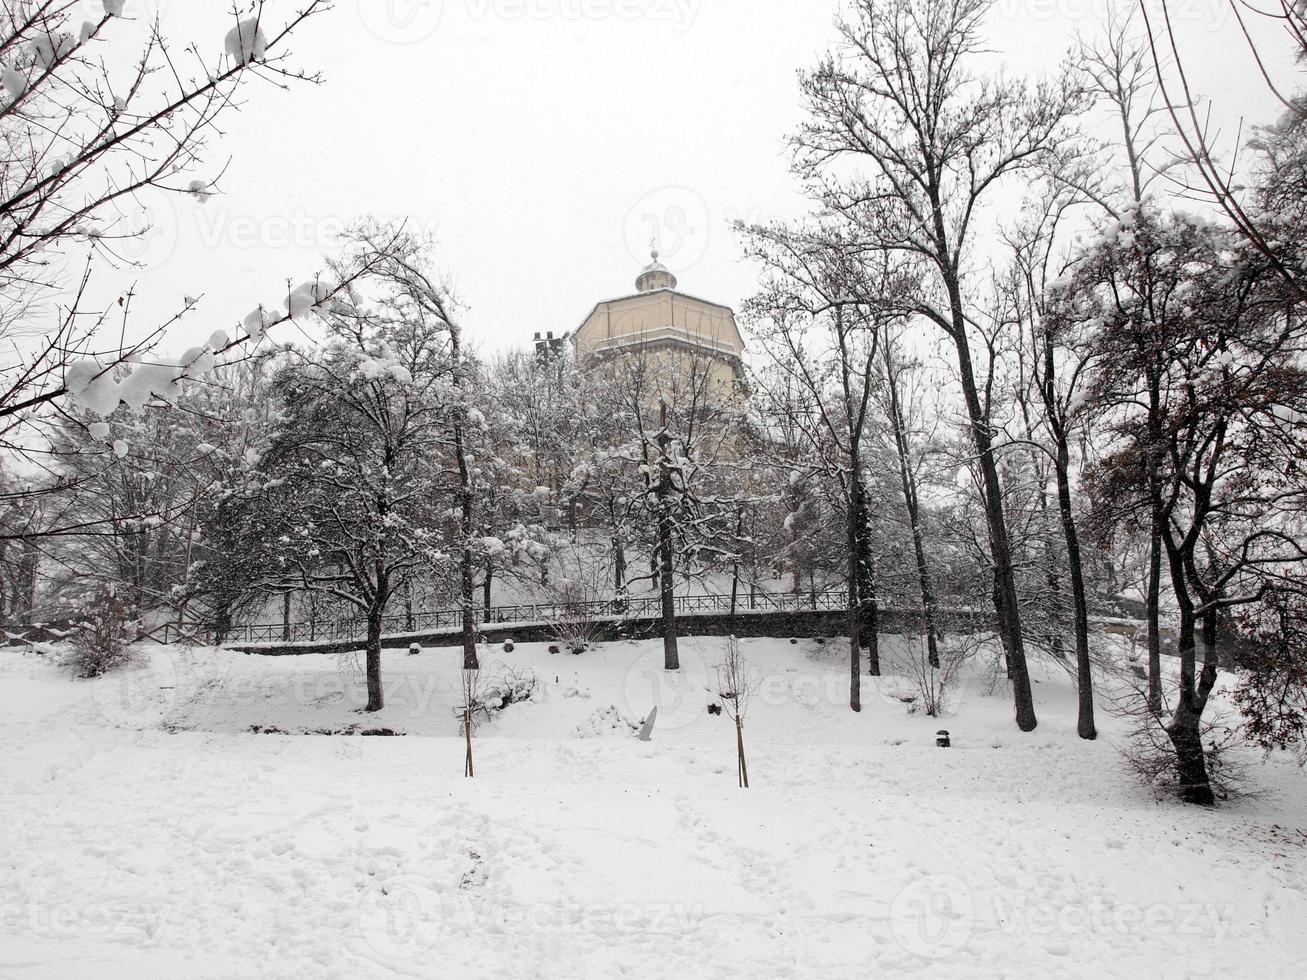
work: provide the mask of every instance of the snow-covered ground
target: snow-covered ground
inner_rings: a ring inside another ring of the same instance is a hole
[[[476,779],[463,779],[464,744],[457,731],[458,654],[449,650],[385,654],[387,709],[366,717],[353,665],[333,656],[255,657],[224,651],[153,647],[135,671],[80,682],[34,651],[0,650],[0,828],[0,978],[150,978],[809,977],[1293,977],[1307,957],[1307,780],[1287,757],[1258,764],[1254,776],[1268,796],[1207,811],[1156,801],[1123,772],[1116,746],[1121,724],[1101,712],[1102,738],[1090,744],[1075,738],[1073,693],[1060,667],[1036,666],[1039,730],[1018,733],[1004,686],[991,695],[984,670],[974,669],[956,689],[952,714],[941,720],[906,713],[895,682],[866,683],[862,714],[847,710],[847,673],[838,643],[744,641],[745,657],[762,681],[745,728],[752,789],[737,789],[732,723],[706,711],[721,639],[682,640],[683,673],[665,675],[656,643],[616,643],[576,658],[533,644],[487,651],[485,674],[532,670],[540,685],[533,701],[511,705],[476,733]],[[292,732],[386,727],[405,738],[252,733],[253,725]],[[637,741],[630,726],[660,703],[652,742]],[[935,747],[937,728],[950,729],[952,748]]]

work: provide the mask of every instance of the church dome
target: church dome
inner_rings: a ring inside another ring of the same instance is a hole
[[[659,252],[654,248],[651,252],[651,263],[643,268],[636,281],[637,291],[643,293],[661,289],[675,289],[677,285],[677,279],[667,268],[658,261]]]

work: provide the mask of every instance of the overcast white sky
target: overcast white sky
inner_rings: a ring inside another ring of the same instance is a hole
[[[201,206],[184,197],[152,202],[158,225],[144,253],[152,268],[139,277],[139,323],[159,318],[186,294],[205,294],[202,306],[168,340],[176,351],[220,328],[230,328],[260,300],[275,305],[287,278],[300,281],[319,268],[337,230],[358,215],[405,216],[438,236],[440,261],[467,307],[463,320],[472,339],[484,351],[526,344],[534,331],[574,329],[595,301],[628,292],[655,233],[683,291],[735,306],[752,291],[751,274],[728,227],[731,219],[794,215],[801,207],[782,142],[799,120],[796,73],[833,42],[834,0],[337,0],[336,9],[306,24],[292,44],[296,62],[325,72],[321,87],[249,85],[245,111],[231,116],[202,177],[215,173],[231,158],[218,196]],[[1197,82],[1224,119],[1268,120],[1275,115],[1223,0],[1177,0],[1183,38]],[[1107,0],[999,0],[992,19],[994,45],[1018,73],[1053,72],[1076,31],[1097,31]],[[160,9],[166,33],[218,54],[231,19],[225,0],[128,0],[128,14]],[[277,22],[299,3],[270,0],[265,17]]]

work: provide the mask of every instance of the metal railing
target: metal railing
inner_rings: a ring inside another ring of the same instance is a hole
[[[475,608],[473,621],[478,625],[508,625],[608,619],[658,619],[662,614],[661,597],[655,595],[575,602],[522,603]],[[367,628],[366,619],[356,617],[286,623],[264,623],[230,627],[222,639],[225,644],[249,643],[328,642],[365,639]],[[835,611],[847,607],[847,593],[842,589],[798,593],[740,592],[735,601],[735,612]],[[382,635],[458,632],[463,628],[462,609],[445,609],[397,613],[382,617]],[[731,595],[675,595],[674,606],[677,615],[718,615],[731,613]],[[199,624],[164,624],[153,635],[163,642],[191,642],[209,645],[218,637],[216,628]]]

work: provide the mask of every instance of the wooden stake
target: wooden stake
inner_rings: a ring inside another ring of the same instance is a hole
[[[741,788],[747,788],[749,787],[742,732],[742,720],[736,716],[738,768],[739,784]]]
[[[474,778],[472,743],[471,724],[471,718],[470,711],[465,709],[464,716],[466,743],[465,778]]]

